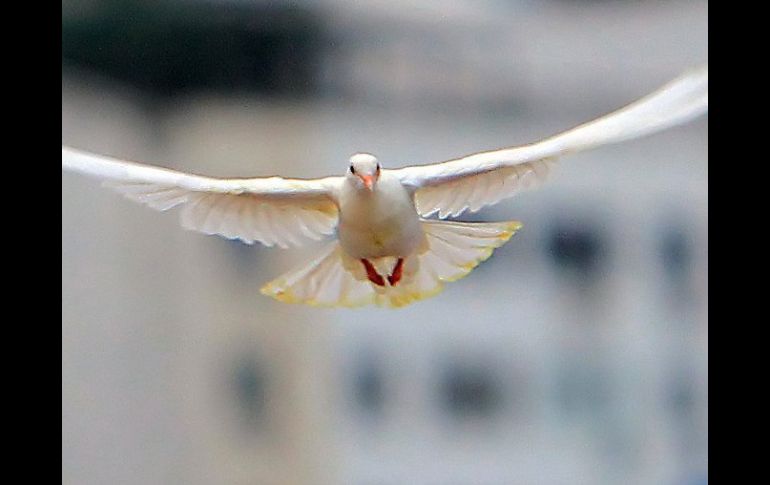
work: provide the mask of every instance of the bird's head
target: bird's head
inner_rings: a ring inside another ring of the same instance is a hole
[[[366,153],[357,153],[350,157],[350,165],[348,170],[346,176],[358,189],[373,191],[380,176],[381,169],[377,158],[370,154]]]

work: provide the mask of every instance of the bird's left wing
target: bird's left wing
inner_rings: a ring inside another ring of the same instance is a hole
[[[521,189],[537,186],[545,179],[558,157],[598,146],[641,137],[690,120],[706,112],[708,108],[708,67],[704,66],[678,78],[651,94],[619,110],[598,119],[534,144],[480,153],[441,163],[391,170],[405,185],[415,191],[415,200],[418,212],[425,217],[437,213],[442,218],[459,215],[467,209],[475,211],[514,195]]]
[[[239,179],[222,179],[199,176],[141,164],[114,159],[69,148],[62,146],[62,168],[105,179],[105,184],[131,199],[162,211],[181,205],[181,223],[186,228],[209,234],[217,234],[230,239],[238,239],[250,244],[257,241],[269,246],[278,245],[282,247],[301,244],[306,239],[319,239],[333,232],[337,224],[338,210],[332,194],[339,177],[312,180],[290,179],[274,177]]]

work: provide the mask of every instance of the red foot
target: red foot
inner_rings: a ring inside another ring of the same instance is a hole
[[[395,267],[392,274],[388,276],[388,280],[391,286],[394,286],[401,280],[403,271],[404,258],[399,258]]]
[[[379,274],[377,272],[371,262],[364,258],[360,259],[360,260],[364,266],[367,273],[368,279],[373,283],[380,286],[385,286],[385,282],[383,277]]]

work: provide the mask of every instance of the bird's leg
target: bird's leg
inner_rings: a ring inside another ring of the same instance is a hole
[[[391,286],[395,286],[401,279],[403,271],[404,258],[399,258],[393,270],[392,275],[388,276],[388,280]]]
[[[361,261],[366,271],[368,279],[373,283],[379,286],[385,286],[385,282],[383,277],[379,274],[377,272],[372,263],[367,259],[363,258],[359,260]]]

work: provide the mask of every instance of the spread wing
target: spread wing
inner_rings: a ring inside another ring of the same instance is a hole
[[[708,67],[704,66],[678,78],[651,94],[615,112],[534,144],[479,153],[441,163],[391,170],[403,183],[414,190],[417,208],[421,215],[428,216],[437,212],[440,218],[459,215],[467,209],[475,211],[514,195],[521,189],[539,185],[548,175],[557,157],[599,146],[644,136],[690,120],[708,111]]]
[[[218,179],[183,173],[171,170],[114,159],[69,148],[62,146],[62,168],[105,179],[105,184],[131,199],[162,211],[181,205],[181,223],[186,228],[209,234],[217,234],[230,239],[238,239],[249,244],[258,241],[268,246],[278,245],[285,248],[291,245],[301,245],[304,239],[319,239],[335,230],[338,217],[337,207],[330,195],[339,177],[311,180],[289,179],[278,177],[239,179]]]

